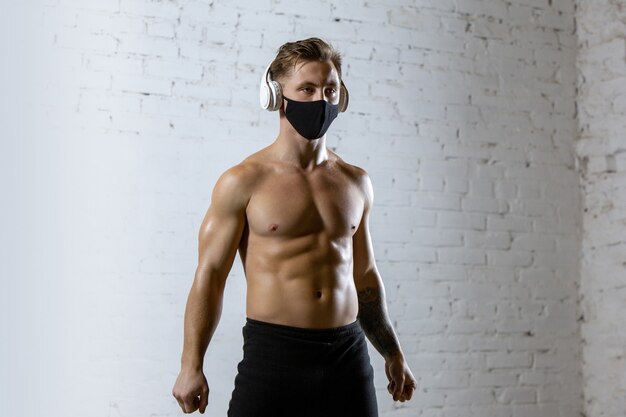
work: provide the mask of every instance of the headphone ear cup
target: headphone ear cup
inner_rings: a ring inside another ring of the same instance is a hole
[[[344,113],[347,109],[349,100],[349,96],[348,91],[343,82],[344,81],[341,81],[340,94],[339,107],[339,111]]]
[[[260,87],[260,105],[262,109],[268,109],[269,105],[271,104],[269,100],[270,100],[270,96],[268,86],[265,84],[261,84]]]
[[[274,103],[272,110],[279,110],[282,105],[283,101],[282,90],[281,85],[276,81],[272,80],[270,84],[273,86],[273,92],[274,90],[273,99],[273,105]]]
[[[280,84],[273,80],[272,80],[267,83],[270,93],[270,105],[266,108],[270,111],[274,111],[278,110],[283,102],[283,97],[282,92],[280,88]]]
[[[260,105],[262,109],[270,110],[271,111],[274,106],[274,97],[275,97],[273,93],[269,75],[269,70],[272,64],[269,64],[266,68],[261,79],[259,93]]]
[[[267,110],[272,111],[275,105],[275,92],[274,87],[272,81],[268,81],[267,85],[269,93],[269,101],[268,105]]]
[[[275,111],[279,109],[282,102],[282,97],[280,85],[275,81],[271,80],[266,84],[269,88],[270,94],[270,102],[267,109],[270,111]]]

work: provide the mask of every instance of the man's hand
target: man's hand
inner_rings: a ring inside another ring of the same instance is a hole
[[[385,370],[389,383],[387,387],[390,394],[392,394],[394,401],[400,401],[402,402],[410,400],[417,385],[412,373],[405,361],[403,357],[395,355],[385,360]]]
[[[203,415],[208,404],[208,399],[209,389],[207,381],[201,369],[195,369],[183,368],[179,374],[172,391],[173,396],[175,397],[184,413],[192,413],[198,409]]]

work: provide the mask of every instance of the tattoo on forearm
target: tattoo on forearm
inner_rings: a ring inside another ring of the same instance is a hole
[[[380,289],[376,287],[367,287],[358,291],[359,312],[358,317],[361,326],[368,337],[372,344],[383,356],[395,354],[400,352],[400,346],[394,331],[388,318],[386,312]]]

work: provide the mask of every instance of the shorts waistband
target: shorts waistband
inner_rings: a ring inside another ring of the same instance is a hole
[[[362,329],[358,320],[343,326],[328,328],[309,328],[297,327],[281,324],[262,321],[246,317],[246,327],[259,329],[262,330],[273,331],[296,336],[311,337],[344,337],[354,335],[362,332]]]

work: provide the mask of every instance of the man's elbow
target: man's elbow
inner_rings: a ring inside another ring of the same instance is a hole
[[[367,288],[374,289],[380,288],[382,285],[381,279],[376,269],[377,268],[372,268],[362,273],[354,276],[355,288],[359,291],[366,290]]]
[[[228,271],[221,270],[218,268],[198,268],[196,271],[193,287],[193,289],[206,296],[216,296],[221,297],[225,288],[225,282],[228,275]]]

